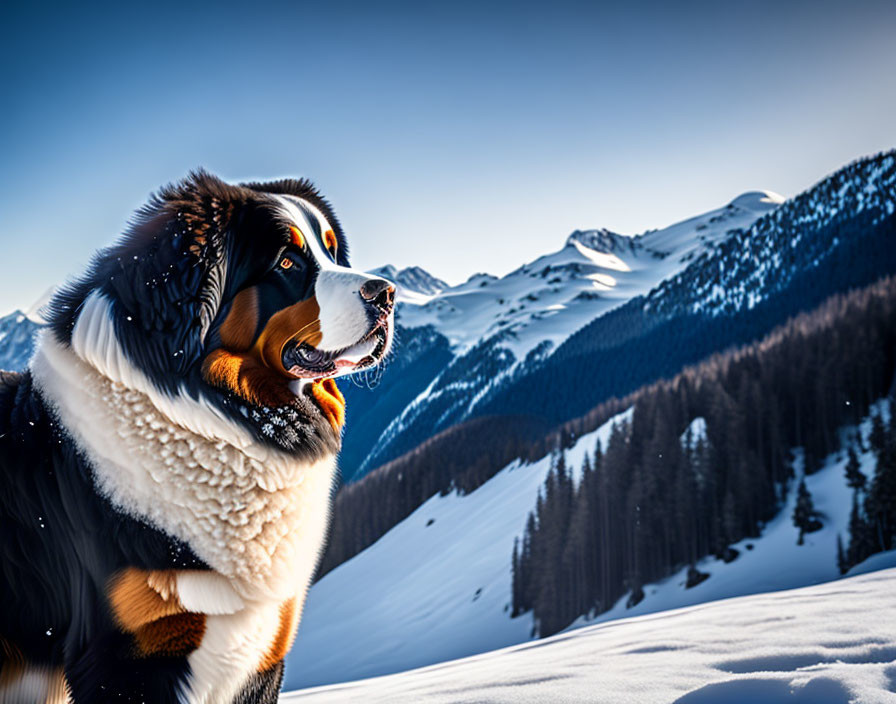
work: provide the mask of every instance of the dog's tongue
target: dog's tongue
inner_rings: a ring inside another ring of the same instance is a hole
[[[360,354],[350,354],[337,359],[333,363],[336,370],[351,368],[355,367],[364,357]],[[315,379],[315,381],[320,381],[327,377],[320,377]]]

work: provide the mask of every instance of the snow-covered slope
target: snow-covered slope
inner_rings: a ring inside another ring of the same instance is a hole
[[[287,658],[286,687],[294,688],[388,673],[481,652],[530,639],[533,623],[530,614],[513,620],[509,617],[511,552],[514,537],[521,534],[527,514],[531,511],[550,465],[549,457],[533,464],[512,464],[469,495],[435,496],[360,555],[337,568],[311,588],[295,645]],[[585,451],[592,451],[598,438],[606,446],[613,423],[630,417],[630,410],[584,437],[566,454],[569,467],[580,467]]]
[[[305,687],[385,674],[479,653],[531,639],[533,627],[531,614],[510,618],[511,582],[510,562],[514,539],[520,535],[550,466],[550,457],[531,464],[513,463],[469,495],[434,496],[369,548],[326,575],[310,591],[296,643],[287,659],[286,688]],[[712,576],[697,586],[685,590],[685,572],[644,588],[645,598],[634,608],[626,610],[627,595],[595,621],[600,622],[719,599],[807,585],[837,579],[836,544],[838,532],[846,541],[851,497],[844,471],[846,456],[831,455],[821,470],[805,478],[825,528],[806,536],[806,545],[799,546],[791,516],[802,468],[799,456],[794,465],[797,476],[777,517],[764,527],[761,537],[734,544],[740,555],[729,565],[710,556],[697,564],[700,570]],[[567,466],[578,470],[586,452],[592,451],[599,437],[605,448],[613,424],[627,419],[628,411],[581,438],[567,453]],[[867,420],[860,427],[843,429],[844,440],[859,432],[867,440],[871,424]],[[874,463],[870,452],[860,454],[862,469],[869,476]],[[701,432],[698,423],[691,433]]]
[[[532,643],[391,676],[284,694],[280,702],[427,702],[432,704],[462,702],[586,702],[594,704],[879,704],[896,702],[896,628],[896,569],[888,569],[821,585],[736,598],[588,627]]]
[[[678,276],[668,277],[647,299],[644,307],[660,312],[688,310],[713,315],[753,308],[807,269],[817,266],[836,250],[848,234],[838,231],[844,220],[850,219],[871,230],[896,212],[896,151],[853,162],[788,202],[786,206],[759,220],[751,227],[733,232],[720,245],[719,251],[712,258],[706,255],[689,270],[686,280]],[[851,262],[841,262],[841,269],[848,269]]]

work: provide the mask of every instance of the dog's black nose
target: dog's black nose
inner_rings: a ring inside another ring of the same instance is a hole
[[[391,310],[394,304],[395,288],[391,283],[386,280],[377,278],[366,281],[360,288],[360,294],[364,300],[382,310],[387,311]]]

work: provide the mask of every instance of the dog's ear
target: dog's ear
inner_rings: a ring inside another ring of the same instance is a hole
[[[117,323],[123,338],[127,336],[129,323],[140,337],[139,343],[127,345],[132,353],[143,357],[140,362],[150,368],[163,372],[183,373],[196,361],[221,304],[227,282],[228,234],[251,194],[247,189],[230,185],[203,171],[196,171],[183,181],[160,190],[136,215],[128,232],[121,242],[102,255],[107,278],[103,285],[115,290],[112,298],[118,309]]]
[[[242,189],[234,188],[202,170],[192,173],[190,178],[166,197],[166,209],[175,222],[174,240],[182,261],[190,261],[193,256],[200,273],[198,284],[199,307],[196,319],[199,326],[199,341],[203,343],[220,306],[226,282],[227,266],[226,231],[230,226],[235,208],[244,201]]]

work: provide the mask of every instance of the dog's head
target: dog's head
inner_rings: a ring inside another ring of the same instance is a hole
[[[164,397],[158,403],[183,410],[186,402],[196,405],[192,412],[212,413],[249,430],[257,440],[311,458],[337,449],[344,417],[344,400],[333,379],[378,364],[391,346],[395,287],[388,281],[350,268],[346,239],[332,209],[309,181],[297,180],[230,185],[202,171],[182,182],[161,190],[137,215],[131,229],[119,243],[99,254],[87,275],[55,297],[50,318],[56,338],[115,381],[138,388],[148,383]]]

